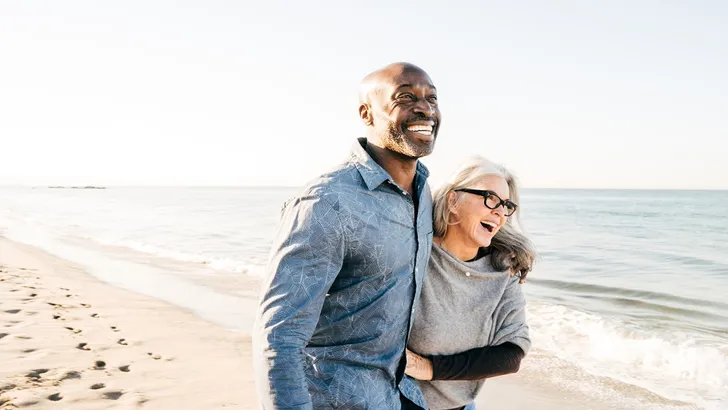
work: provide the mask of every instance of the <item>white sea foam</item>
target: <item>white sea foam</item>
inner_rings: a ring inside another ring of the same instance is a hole
[[[529,319],[534,347],[584,369],[595,375],[605,376],[644,388],[671,399],[703,404],[723,400],[728,387],[728,345],[725,340],[681,332],[644,328],[635,323],[606,318],[559,305],[532,303],[529,309]]]
[[[188,253],[164,248],[159,246],[138,241],[133,241],[101,239],[96,241],[104,245],[119,246],[147,254],[180,262],[184,262],[205,265],[212,269],[222,272],[245,274],[253,276],[262,276],[265,266],[261,263],[252,263],[248,261],[231,259],[232,258],[218,258],[199,253]]]

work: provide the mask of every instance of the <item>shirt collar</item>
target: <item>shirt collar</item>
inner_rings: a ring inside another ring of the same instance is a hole
[[[365,149],[367,142],[366,138],[358,138],[354,143],[352,148],[351,155],[352,160],[362,177],[367,187],[370,191],[375,189],[388,180],[392,179],[388,172],[371,157]],[[425,178],[429,178],[429,170],[418,160],[416,173]]]

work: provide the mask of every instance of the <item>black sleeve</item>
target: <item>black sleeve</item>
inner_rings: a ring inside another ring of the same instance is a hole
[[[433,368],[433,380],[476,380],[514,373],[519,370],[521,360],[525,355],[524,351],[518,346],[509,342],[495,346],[487,346],[473,349],[457,354],[431,357]]]

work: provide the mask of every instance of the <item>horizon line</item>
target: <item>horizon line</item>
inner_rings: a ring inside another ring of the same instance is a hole
[[[108,185],[96,184],[44,185],[12,184],[0,184],[0,188],[20,188],[43,189],[82,189],[91,190],[101,188],[107,189],[110,188],[236,188],[259,189],[300,189],[306,185],[138,185],[112,184]],[[728,188],[684,188],[680,187],[670,188],[619,187],[523,187],[522,185],[521,189],[528,190],[582,190],[625,191],[728,191]]]

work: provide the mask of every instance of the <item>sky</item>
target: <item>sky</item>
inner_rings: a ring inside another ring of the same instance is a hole
[[[432,184],[442,182],[466,155],[479,154],[509,167],[527,188],[573,188],[728,189],[728,3],[720,1],[496,1],[263,1],[198,1],[128,0],[121,2],[34,0],[0,1],[0,185],[191,185],[298,186],[344,161],[354,140],[365,133],[358,116],[357,84],[366,74],[391,62],[409,61],[426,69],[438,89],[442,123],[434,153],[422,160],[432,171]]]

